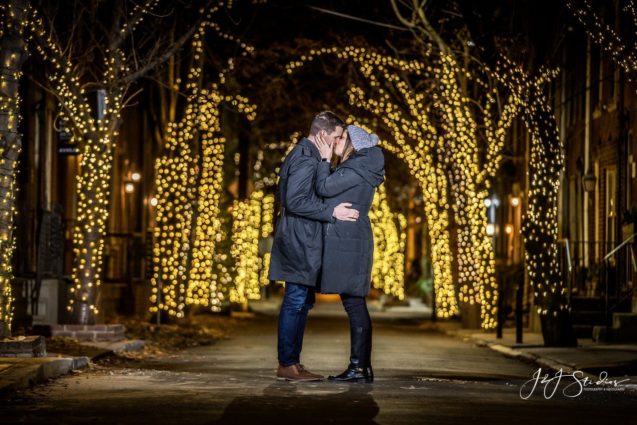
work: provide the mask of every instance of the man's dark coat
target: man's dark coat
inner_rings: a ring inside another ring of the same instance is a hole
[[[277,197],[281,210],[277,220],[270,262],[268,279],[296,283],[315,287],[321,266],[323,248],[322,223],[335,221],[332,217],[334,206],[327,206],[315,192],[316,169],[321,160],[319,149],[308,138],[302,138],[286,157],[279,171],[279,181],[277,189]]]

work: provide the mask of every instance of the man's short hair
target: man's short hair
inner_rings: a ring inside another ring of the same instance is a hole
[[[315,116],[312,122],[310,130],[310,135],[315,135],[322,130],[324,130],[330,135],[337,127],[341,127],[345,128],[345,124],[337,115],[332,112],[328,111],[322,111]]]

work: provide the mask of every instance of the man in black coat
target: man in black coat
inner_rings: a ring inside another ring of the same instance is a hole
[[[285,281],[285,293],[279,316],[278,327],[278,354],[279,366],[277,372],[277,379],[294,380],[321,380],[323,376],[309,372],[300,362],[300,355],[307,316],[315,301],[315,292],[322,260],[322,222],[332,222],[336,220],[356,221],[359,211],[349,208],[352,204],[342,203],[333,208],[327,206],[315,192],[316,168],[321,161],[328,161],[331,156],[331,147],[343,134],[345,125],[341,119],[329,111],[324,111],[315,116],[310,129],[310,135],[301,139],[284,160],[279,172],[279,181],[277,189],[277,198],[281,206],[281,211],[277,221],[270,263],[269,280]],[[328,144],[317,145],[316,137],[319,133]]]

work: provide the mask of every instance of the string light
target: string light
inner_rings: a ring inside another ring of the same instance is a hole
[[[273,194],[267,194],[263,196],[261,212],[262,212],[261,221],[261,230],[260,234],[261,238],[266,239],[273,236],[274,228],[274,208],[275,198]],[[259,282],[261,286],[265,286],[269,284],[268,273],[270,264],[271,252],[264,252],[263,257],[262,266],[260,272]]]
[[[422,94],[414,93],[407,83],[387,68],[391,66],[402,72],[410,72],[420,77],[430,72],[425,65],[419,62],[399,60],[369,52],[364,49],[348,47],[344,49],[332,48],[311,51],[309,56],[302,61],[296,61],[289,64],[288,71],[290,73],[307,61],[324,54],[334,54],[340,58],[348,58],[358,64],[361,72],[376,91],[378,99],[368,99],[362,88],[354,86],[349,89],[349,101],[351,105],[363,108],[382,121],[391,133],[392,139],[380,143],[383,147],[405,161],[413,177],[418,181],[423,193],[425,215],[429,221],[429,234],[432,245],[432,263],[436,296],[437,316],[443,318],[451,317],[459,313],[455,287],[453,281],[453,260],[449,235],[449,207],[447,182],[444,170],[434,158],[438,136],[436,130],[428,121],[426,109],[420,103],[423,99]],[[407,107],[408,112],[407,116],[403,115],[402,110],[392,99],[391,95],[381,87],[383,83],[388,83],[399,92]]]
[[[260,277],[259,272],[262,267],[262,261],[259,255],[259,239],[262,233],[268,230],[261,228],[263,199],[264,195],[262,191],[254,191],[246,201],[238,200],[234,201],[232,209],[233,224],[232,229],[232,243],[231,254],[235,260],[235,283],[230,293],[230,301],[237,303],[246,303],[249,299],[260,299]]]
[[[525,247],[525,260],[531,285],[533,289],[537,313],[542,316],[555,316],[569,309],[566,297],[567,289],[562,278],[559,261],[558,236],[558,211],[557,204],[561,170],[564,165],[564,153],[555,117],[543,89],[544,85],[557,76],[558,70],[541,69],[535,78],[530,78],[523,69],[503,57],[494,73],[495,78],[513,92],[517,92],[520,99],[524,99],[521,116],[531,137],[530,143],[528,203],[523,219],[522,231]]]
[[[198,60],[190,70],[186,84],[187,102],[182,119],[178,122],[169,124],[168,134],[163,153],[156,161],[156,226],[154,230],[154,272],[151,281],[151,312],[162,310],[175,317],[183,318],[186,305],[198,305],[207,307],[212,311],[219,311],[226,296],[232,287],[232,273],[225,264],[228,255],[215,248],[226,237],[219,208],[223,182],[223,167],[226,139],[221,135],[220,108],[222,104],[228,104],[242,113],[251,121],[255,118],[255,108],[245,97],[225,95],[220,91],[226,80],[225,75],[234,68],[234,61],[228,60],[228,66],[219,74],[219,82],[206,89],[200,88],[199,83],[203,70],[203,60]],[[207,29],[211,28],[224,38],[235,41],[249,53],[253,49],[221,31],[218,25],[206,19],[193,37],[192,50],[195,58],[203,58],[204,50],[203,42]]]
[[[110,50],[104,58],[105,71],[100,82],[111,90],[105,91],[104,103],[105,109],[103,116],[94,119],[84,90],[80,82],[80,77],[66,61],[63,51],[58,42],[51,37],[43,19],[36,10],[32,9],[29,40],[41,57],[52,65],[53,71],[47,74],[47,78],[61,108],[60,117],[71,126],[72,132],[71,142],[78,144],[80,151],[80,173],[77,178],[76,191],[78,200],[76,221],[73,230],[73,248],[75,263],[72,273],[73,286],[67,309],[75,314],[75,321],[93,323],[98,312],[97,303],[97,294],[101,281],[103,262],[105,228],[109,210],[108,206],[114,142],[118,135],[117,129],[119,125],[124,87],[115,83],[119,76],[128,72],[124,52],[119,49]]]
[[[392,212],[389,206],[384,183],[377,188],[369,214],[370,221],[372,226],[374,245],[372,272],[372,286],[381,290],[386,294],[394,296],[401,300],[404,299],[404,266],[405,262],[404,254],[406,235],[406,218],[400,213],[396,214]]]
[[[2,192],[0,200],[0,337],[7,336],[10,332],[13,317],[11,283],[13,277],[12,260],[15,244],[13,236],[14,226],[16,182],[15,177],[17,162],[21,149],[21,136],[18,132],[18,125],[21,118],[19,112],[21,101],[18,90],[18,84],[22,74],[21,67],[27,53],[27,44],[22,40],[29,21],[23,18],[30,13],[30,6],[25,1],[26,9],[17,8],[16,2],[3,2],[0,6],[0,39],[4,41],[2,45],[4,61],[0,75],[0,116],[2,131],[0,135],[0,156],[1,160],[0,185]]]
[[[637,52],[634,45],[630,45],[623,41],[615,29],[615,22],[611,25],[604,23],[601,17],[594,10],[592,0],[568,0],[567,5],[572,12],[574,16],[583,26],[590,37],[604,52],[609,54],[611,59],[618,65],[625,70],[627,77],[633,82],[637,72]],[[623,10],[631,18],[633,25],[637,27],[637,11],[635,7],[634,1],[630,0],[625,2]],[[609,7],[614,7],[614,5],[609,5]]]
[[[133,75],[130,65],[132,60],[126,53],[124,40],[128,39],[146,16],[158,4],[157,0],[150,0],[134,6],[114,30],[118,37],[105,51],[102,70],[95,83],[102,88],[104,111],[96,111],[94,119],[88,97],[81,82],[84,77],[81,67],[75,67],[68,61],[67,52],[54,36],[55,31],[47,25],[37,10],[32,9],[29,21],[29,41],[44,60],[50,64],[52,69],[46,76],[50,91],[55,94],[61,109],[60,114],[62,119],[72,130],[71,142],[78,145],[80,153],[79,173],[76,188],[78,202],[77,207],[77,217],[73,231],[73,248],[75,263],[72,273],[73,286],[67,309],[74,313],[74,320],[79,323],[93,323],[98,312],[97,299],[103,267],[104,239],[109,210],[108,206],[114,149],[120,123],[124,97],[129,83],[125,77]]]
[[[497,301],[498,294],[495,278],[495,259],[487,228],[487,218],[483,203],[492,179],[501,164],[501,153],[507,130],[521,109],[521,99],[514,94],[509,96],[498,119],[493,118],[492,110],[495,104],[495,88],[489,88],[482,119],[487,135],[486,161],[481,159],[473,101],[464,96],[460,76],[481,85],[485,85],[479,77],[462,69],[451,55],[444,53],[437,57],[427,55],[428,62],[402,60],[384,56],[363,48],[347,47],[316,49],[287,65],[288,73],[320,56],[328,54],[354,62],[369,85],[368,91],[352,85],[348,91],[350,104],[364,109],[382,122],[394,137],[386,147],[404,160],[413,175],[421,186],[432,247],[432,260],[438,317],[450,317],[459,313],[458,302],[471,304],[480,303],[483,329],[493,329],[496,325]],[[452,252],[450,240],[450,210],[454,213],[454,223],[457,227],[456,248],[458,291],[454,285]],[[405,75],[420,80],[430,78],[435,89],[426,84],[421,91],[414,89]],[[435,125],[430,118],[433,114],[438,118]]]

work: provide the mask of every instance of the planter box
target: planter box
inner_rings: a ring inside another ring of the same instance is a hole
[[[27,336],[25,337],[17,337],[2,339],[0,339],[0,357],[46,357],[45,338],[41,336]]]
[[[119,341],[125,339],[125,328],[122,324],[94,325],[73,325],[68,324],[64,325],[50,325],[50,336],[54,336],[69,337],[87,341]]]

